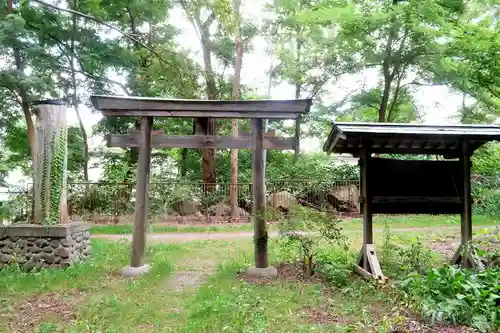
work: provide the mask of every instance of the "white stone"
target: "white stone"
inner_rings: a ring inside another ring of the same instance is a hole
[[[149,272],[151,268],[151,266],[147,264],[138,267],[134,267],[128,266],[124,267],[120,270],[120,274],[123,276],[128,277],[136,277],[140,276]]]
[[[276,278],[278,274],[278,272],[276,268],[272,266],[268,266],[267,268],[258,268],[254,267],[248,268],[246,272],[246,276],[250,278]]]

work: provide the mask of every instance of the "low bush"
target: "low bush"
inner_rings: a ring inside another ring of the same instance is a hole
[[[393,277],[404,276],[411,272],[424,273],[428,271],[433,263],[432,250],[426,245],[418,238],[408,246],[396,245],[393,240],[393,235],[390,230],[388,223],[386,223],[384,229],[384,240],[381,253],[381,265],[384,271]]]
[[[468,325],[482,332],[488,332],[500,328],[500,268],[489,269],[479,272],[459,268],[452,266],[447,266],[442,268],[430,270],[427,274],[411,273],[401,283],[402,290],[412,299],[422,313],[424,317],[430,319],[432,324],[439,322],[460,323]]]
[[[322,275],[327,282],[336,287],[343,287],[349,284],[349,278],[353,273],[354,264],[356,259],[346,251],[342,251],[341,249],[334,249],[330,251],[326,250],[321,250],[316,256],[316,272]]]
[[[297,251],[296,255],[302,262],[304,274],[309,277],[314,274],[315,263],[316,256],[319,252],[319,246],[320,242],[325,241],[332,245],[345,244],[345,237],[342,235],[341,230],[338,226],[339,220],[335,218],[330,214],[313,210],[299,205],[294,205],[290,210],[290,214],[284,219],[280,221],[279,226],[280,234],[283,238],[281,245],[289,251],[293,249]],[[314,230],[319,231],[319,235],[316,235]]]
[[[500,227],[498,227],[493,230],[486,229],[483,231],[475,235],[474,242],[475,247],[478,255],[485,267],[500,267]]]

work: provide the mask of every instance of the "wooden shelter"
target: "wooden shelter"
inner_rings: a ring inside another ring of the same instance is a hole
[[[151,148],[212,148],[253,149],[253,175],[255,259],[257,268],[268,268],[267,241],[267,230],[265,218],[265,180],[263,158],[263,149],[299,150],[299,133],[295,132],[295,137],[287,138],[263,135],[263,119],[298,119],[310,110],[312,99],[280,100],[191,100],[111,96],[91,96],[92,105],[105,116],[120,116],[141,117],[140,131],[126,134],[111,134],[107,136],[108,147],[138,147],[139,153],[135,214],[131,262],[130,267],[139,267],[143,265],[142,260],[145,247],[148,212],[148,186],[150,170]],[[235,137],[229,136],[188,135],[179,136],[152,135],[153,117],[218,118],[243,118],[252,119],[252,134]]]
[[[335,123],[323,148],[328,153],[348,153],[359,158],[360,172],[360,201],[363,218],[363,244],[356,270],[360,274],[382,280],[384,276],[380,268],[373,243],[372,215],[376,213],[389,214],[461,214],[461,244],[453,259],[453,263],[460,264],[464,267],[481,266],[481,262],[477,258],[474,251],[469,246],[472,236],[471,156],[476,149],[489,141],[500,141],[500,126],[486,125],[451,125],[443,126],[408,124],[370,123]],[[402,160],[373,157],[372,154],[410,154],[439,155],[445,158],[441,160]]]

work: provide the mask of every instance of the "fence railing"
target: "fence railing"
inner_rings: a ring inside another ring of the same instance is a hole
[[[230,184],[225,182],[207,185],[197,182],[171,181],[167,182],[151,182],[149,188],[149,217],[152,222],[181,223],[216,223],[229,221],[231,213],[230,204]],[[312,180],[295,180],[267,181],[266,188],[268,211],[287,212],[293,205],[301,205],[316,210],[326,211],[336,214],[359,214],[359,181],[341,181],[323,182]],[[73,219],[81,219],[98,223],[132,223],[134,218],[135,202],[135,183],[113,183],[98,182],[94,183],[68,183],[68,208]],[[29,220],[32,208],[32,186],[28,185],[24,190],[0,189],[0,224]],[[472,183],[475,213],[485,215],[500,216],[500,179],[473,176]],[[252,183],[247,183],[237,183],[239,221],[243,222],[248,221],[252,213]]]
[[[231,215],[230,202],[230,183],[219,183],[207,185],[190,182],[173,181],[169,182],[153,182],[149,184],[149,218],[154,222],[179,223],[213,223],[229,221]],[[267,207],[271,210],[286,212],[294,205],[298,204],[317,210],[324,210],[334,213],[359,213],[359,181],[337,181],[326,183],[309,180],[283,180],[266,183]],[[135,206],[135,183],[100,183],[68,183],[68,208],[73,219],[82,219],[99,223],[132,223]],[[9,194],[8,200],[3,200],[3,215],[13,221],[29,220],[32,202],[30,189]],[[249,220],[252,212],[252,183],[238,183],[236,187],[238,195],[238,221],[244,222]]]

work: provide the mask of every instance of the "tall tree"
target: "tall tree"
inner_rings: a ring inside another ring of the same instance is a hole
[[[321,26],[327,26],[338,31],[338,40],[342,40],[349,44],[349,48],[356,48],[356,53],[352,57],[353,62],[361,64],[361,68],[378,68],[380,72],[380,79],[382,88],[378,108],[377,117],[379,122],[386,122],[397,105],[397,101],[404,87],[419,82],[418,78],[426,76],[434,63],[438,62],[441,56],[443,47],[439,37],[443,37],[440,27],[445,27],[456,19],[464,9],[460,1],[440,1],[392,0],[378,1],[365,0],[352,3],[321,1],[297,16],[300,22]]]
[[[88,136],[83,121],[80,111],[80,102],[78,98],[78,89],[75,64],[76,59],[75,54],[75,45],[77,36],[78,24],[78,17],[76,13],[72,13],[72,28],[70,42],[69,54],[68,59],[70,67],[71,77],[71,87],[72,91],[71,96],[72,103],[76,114],[82,138],[84,150],[83,178],[85,182],[89,182],[89,153]],[[72,7],[75,11],[78,6],[78,0],[73,0]]]
[[[234,14],[234,30],[236,51],[235,67],[234,71],[232,93],[233,99],[238,100],[241,98],[241,72],[243,57],[243,46],[241,30],[241,18],[240,14],[241,0],[233,0]],[[230,194],[231,216],[233,219],[238,217],[238,149],[232,149],[230,159],[231,170],[230,183]],[[238,119],[232,119],[232,133],[233,137],[238,137]]]
[[[213,40],[211,30],[213,24],[217,17],[217,14],[214,7],[197,0],[180,0],[180,4],[184,10],[187,17],[197,34],[202,49],[204,69],[203,69],[205,84],[205,94],[207,99],[214,100],[218,99],[218,91],[216,81],[216,75],[212,64],[213,48]],[[204,188],[205,191],[212,191],[216,182],[215,150],[210,148],[204,148],[202,151],[202,169]],[[194,134],[201,135],[214,135],[216,132],[215,118],[194,118],[193,129]],[[204,10],[210,14],[205,18],[201,17]]]

